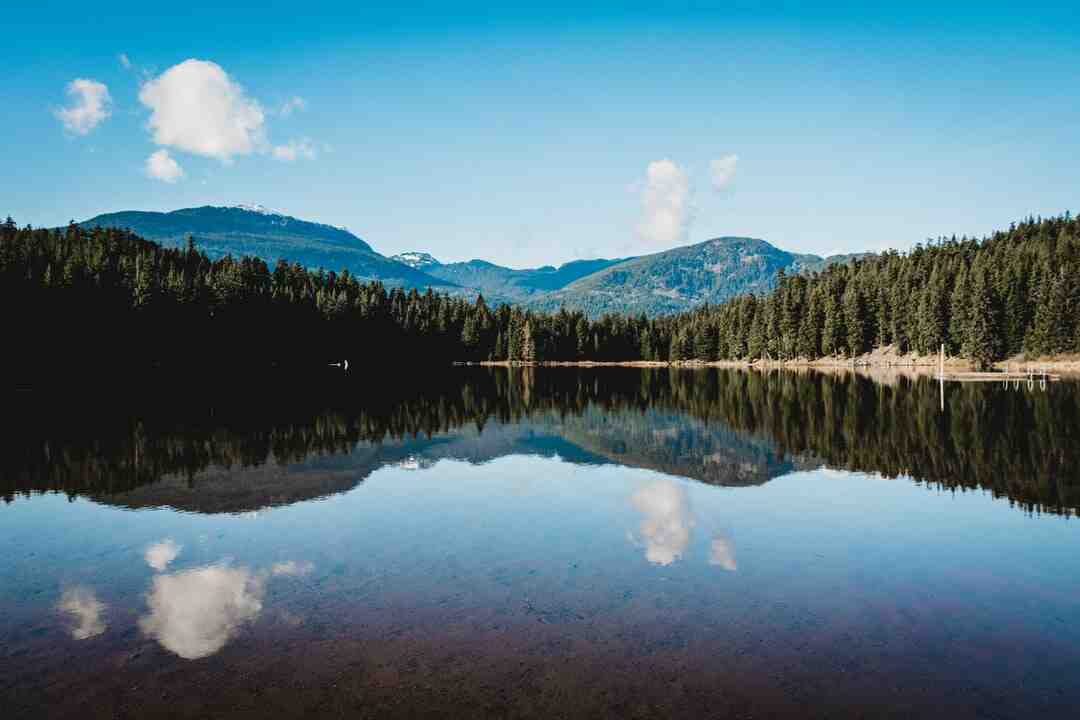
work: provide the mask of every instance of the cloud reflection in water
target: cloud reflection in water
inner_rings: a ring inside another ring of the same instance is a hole
[[[77,622],[71,630],[72,637],[77,640],[82,640],[97,636],[104,632],[106,626],[101,616],[106,606],[97,599],[93,591],[83,586],[75,586],[65,590],[58,604],[57,609],[71,616]]]
[[[254,619],[260,613],[265,590],[265,578],[245,568],[218,564],[155,577],[147,597],[150,613],[139,620],[140,629],[167,649],[186,659],[195,659],[208,656],[220,650],[243,623]]]
[[[681,558],[689,545],[697,521],[690,507],[689,497],[684,485],[669,479],[658,479],[640,487],[630,498],[631,504],[644,515],[639,528],[640,537],[645,546],[645,556],[649,562],[663,566],[670,565]],[[711,540],[708,563],[728,571],[735,571],[737,567],[734,540],[725,532],[715,532]],[[637,542],[633,535],[630,540]]]
[[[710,546],[709,561],[710,565],[718,566],[725,570],[735,572],[737,568],[734,542],[732,538],[724,533],[717,533],[712,539]]]
[[[183,547],[170,538],[167,538],[159,542],[149,546],[144,553],[144,558],[149,566],[156,571],[161,572],[165,570],[172,561],[176,559]]]
[[[631,504],[644,515],[639,528],[646,547],[646,558],[649,562],[665,566],[680,558],[689,544],[691,531],[696,522],[689,508],[689,500],[685,488],[671,480],[662,479],[654,481],[639,488],[631,497]]]
[[[302,577],[310,573],[314,569],[314,565],[309,561],[303,561],[290,560],[276,563],[271,567],[271,574],[274,576],[283,576]]]
[[[139,625],[144,633],[154,638],[166,649],[185,659],[197,659],[217,653],[238,631],[243,624],[255,620],[262,610],[268,578],[279,576],[301,577],[314,569],[312,562],[289,560],[274,564],[269,571],[254,571],[245,567],[233,567],[223,562],[174,573],[155,576],[147,596],[148,614],[139,619]]]

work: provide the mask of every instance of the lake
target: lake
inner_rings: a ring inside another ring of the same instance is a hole
[[[135,390],[8,394],[0,453],[0,707],[3,718],[78,717],[813,717],[1072,718],[1080,701],[1080,385],[945,384],[927,378],[717,369],[459,368],[418,377],[333,375],[308,383],[282,377],[202,386],[154,377]]]

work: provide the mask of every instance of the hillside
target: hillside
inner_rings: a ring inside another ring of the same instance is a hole
[[[128,228],[144,238],[158,242],[167,247],[183,247],[190,233],[197,247],[211,257],[254,255],[273,265],[280,257],[307,267],[338,271],[345,269],[359,278],[379,280],[389,285],[422,288],[432,286],[445,288],[450,284],[377,253],[368,244],[345,229],[302,220],[257,206],[216,207],[204,206],[165,213],[155,212],[127,211],[99,215],[79,224],[85,228],[108,227]]]
[[[621,259],[578,260],[556,267],[513,269],[479,259],[455,263],[441,263],[428,253],[416,251],[397,255],[392,258],[459,287],[458,294],[483,293],[489,302],[518,304],[535,309],[551,311],[564,307],[582,311],[593,317],[609,312],[628,312],[654,315],[681,312],[704,303],[718,303],[739,294],[767,292],[775,286],[776,273],[780,268],[790,273],[815,270],[859,256],[847,255],[826,258],[783,251],[762,240],[748,238],[724,237],[651,255]]]
[[[537,308],[551,310],[563,306],[581,310],[593,316],[608,312],[644,313],[650,315],[680,312],[705,303],[715,304],[742,293],[762,293],[774,288],[777,270],[782,269],[789,273],[820,269],[847,256],[826,259],[812,255],[798,255],[781,250],[760,239],[737,237],[722,237],[696,244],[623,261],[583,277],[533,303]]]
[[[572,261],[557,267],[552,266],[524,269],[513,269],[482,260],[442,264],[427,254],[414,252],[396,256],[401,261],[410,260],[419,264],[413,266],[422,268],[424,272],[446,282],[482,293],[490,300],[527,304],[538,299],[548,292],[561,289],[570,283],[623,261],[602,259]]]
[[[424,289],[430,286],[470,300],[481,292],[490,304],[514,304],[538,310],[577,309],[594,318],[607,312],[659,315],[684,311],[705,303],[717,304],[738,294],[767,292],[774,287],[778,269],[789,273],[819,269],[852,256],[822,257],[789,253],[757,238],[723,237],[646,256],[617,259],[576,260],[559,266],[513,269],[479,259],[444,264],[428,253],[417,251],[386,257],[344,228],[302,220],[258,206],[213,207],[205,206],[164,213],[129,211],[100,215],[80,223],[84,227],[124,227],[167,247],[184,247],[189,234],[209,257],[254,255],[273,265],[280,257],[305,267],[339,271],[344,268],[361,280],[377,279],[390,286]]]

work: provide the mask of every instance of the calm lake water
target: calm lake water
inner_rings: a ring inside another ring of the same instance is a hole
[[[27,717],[821,717],[1076,718],[1080,703],[1080,389],[1074,382],[1006,389],[996,384],[946,386],[943,411],[936,381],[779,372],[463,368],[423,378],[328,379],[299,391],[284,379],[249,388],[86,395],[8,395],[0,457],[0,717]]]

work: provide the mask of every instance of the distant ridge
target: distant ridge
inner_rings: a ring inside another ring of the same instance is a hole
[[[740,294],[766,292],[775,286],[777,272],[782,269],[789,273],[819,270],[833,262],[847,260],[850,255],[827,259],[814,255],[795,254],[780,249],[761,239],[728,236],[614,263],[546,295],[536,306],[550,311],[559,307],[579,309],[593,316],[609,312],[655,315],[680,312],[705,303],[716,304]]]
[[[379,280],[389,285],[424,288],[432,286],[447,289],[451,284],[383,256],[361,239],[343,228],[299,219],[256,204],[225,207],[207,206],[181,209],[165,213],[158,212],[128,211],[99,215],[78,224],[84,227],[107,226],[128,228],[140,235],[169,247],[182,247],[190,234],[197,246],[211,257],[250,255],[259,257],[271,265],[282,259],[309,267],[337,271],[345,269],[359,278]]]
[[[272,265],[281,258],[307,267],[338,271],[345,269],[358,278],[382,281],[386,285],[423,290],[430,287],[459,296],[483,294],[490,304],[509,303],[549,311],[564,307],[596,317],[608,312],[654,315],[680,312],[705,303],[715,304],[742,293],[763,293],[773,289],[779,269],[791,273],[817,270],[857,256],[849,255],[826,258],[788,252],[756,238],[726,236],[649,255],[626,258],[578,260],[559,265],[515,270],[480,259],[444,264],[427,252],[412,251],[386,257],[345,228],[300,219],[260,204],[243,204],[230,206],[205,206],[162,212],[125,211],[100,215],[80,223],[83,227],[103,226],[126,227],[146,238],[170,247],[183,247],[191,234],[197,246],[211,257],[253,255]]]

